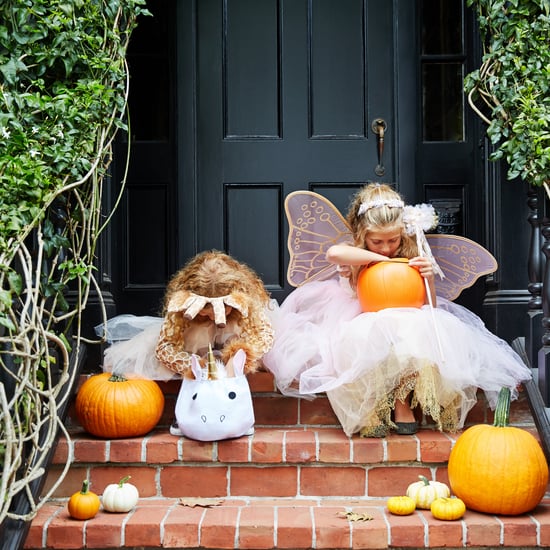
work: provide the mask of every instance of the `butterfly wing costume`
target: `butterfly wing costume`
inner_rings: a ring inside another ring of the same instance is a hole
[[[335,244],[354,244],[347,221],[331,202],[321,195],[307,191],[298,191],[287,196],[285,206],[289,227],[288,245],[290,260],[287,276],[289,283],[296,287],[285,300],[274,316],[275,344],[264,358],[264,363],[274,374],[279,390],[285,394],[308,398],[325,391],[345,433],[349,436],[357,432],[367,436],[380,432],[379,427],[393,428],[392,413],[396,401],[411,396],[411,406],[419,406],[425,416],[430,416],[440,430],[455,431],[463,426],[467,414],[476,402],[478,388],[483,389],[492,408],[501,386],[509,386],[516,397],[518,384],[531,377],[531,372],[507,343],[489,331],[478,316],[453,301],[464,288],[472,286],[478,278],[497,270],[497,262],[487,250],[469,239],[447,235],[426,235],[425,255],[433,255],[434,269],[442,274],[436,277],[437,307],[407,308],[390,308],[375,312],[362,313],[358,300],[347,279],[339,277],[338,267],[326,261],[326,249]]]

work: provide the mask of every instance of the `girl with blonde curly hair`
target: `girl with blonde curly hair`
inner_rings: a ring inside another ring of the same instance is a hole
[[[136,375],[159,380],[164,380],[176,377],[191,377],[192,355],[198,355],[205,364],[210,347],[215,354],[226,366],[231,374],[231,358],[240,348],[246,352],[245,373],[255,372],[262,364],[262,356],[272,347],[273,331],[268,314],[270,298],[259,276],[247,265],[220,251],[213,250],[200,253],[194,257],[170,279],[165,293],[162,316],[158,318],[144,318],[146,328],[128,340],[117,343],[106,349],[103,370]],[[136,324],[143,319],[124,315],[107,322],[107,332],[115,333],[125,323]]]
[[[164,304],[164,320],[156,350],[157,359],[167,368],[174,372],[187,375],[191,364],[191,354],[197,354],[204,358],[210,345],[219,352],[221,360],[227,365],[238,348],[246,352],[245,372],[253,372],[260,366],[263,355],[271,348],[273,333],[266,312],[269,302],[269,296],[257,274],[246,265],[219,251],[209,251],[196,255],[172,278],[167,287]]]

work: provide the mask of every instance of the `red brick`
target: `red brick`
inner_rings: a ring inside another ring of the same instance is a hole
[[[254,409],[256,421],[256,425],[285,426],[294,426],[298,421],[298,411],[299,399],[282,398],[281,396],[256,396],[254,402]]]
[[[199,526],[205,513],[205,508],[201,507],[190,507],[177,504],[170,511],[168,516],[164,522],[164,530],[163,547],[168,548],[195,548],[199,547]]]
[[[211,467],[193,466],[170,466],[162,469],[160,475],[160,482],[163,497],[175,498],[182,497],[220,497],[227,496],[227,468],[218,466]]]
[[[125,546],[132,547],[159,547],[161,543],[161,526],[167,513],[166,504],[165,502],[160,501],[158,506],[150,502],[147,507],[142,507],[138,506],[130,517],[125,526]]]
[[[550,507],[547,503],[543,503],[535,508],[535,509],[532,513],[535,517],[536,521],[538,521],[540,525],[540,545],[544,547],[550,547]]]
[[[309,463],[316,460],[317,445],[315,437],[315,432],[311,430],[288,430],[285,435],[285,458],[287,463]]]
[[[115,463],[137,463],[143,461],[144,445],[144,439],[140,437],[138,438],[125,438],[111,441],[109,457],[109,461]]]
[[[390,543],[392,547],[401,547],[424,548],[425,544],[425,526],[421,514],[417,511],[410,515],[404,516],[397,516],[390,513],[385,509],[385,516],[390,526]]]
[[[122,536],[123,523],[132,513],[110,513],[102,510],[95,518],[93,522],[89,523],[86,529],[86,545],[90,548],[114,548],[122,546],[123,541]],[[101,529],[93,527],[101,521]]]
[[[252,443],[252,449],[251,458],[252,462],[263,463],[281,463],[283,458],[283,444],[284,432],[281,430],[266,429],[256,428]]]
[[[453,521],[445,521],[434,518],[430,511],[421,511],[428,526],[428,536],[429,546],[434,548],[447,547],[460,547],[464,546],[463,539],[463,524],[461,520]]]
[[[302,468],[300,472],[300,494],[306,496],[310,496],[314,495],[319,496],[361,496],[365,494],[365,480],[366,474],[363,468],[350,466],[348,467],[312,467]]]
[[[373,497],[384,497],[398,495],[404,495],[408,486],[413,482],[418,481],[418,476],[423,475],[430,479],[432,478],[430,469],[426,467],[406,466],[398,466],[388,467],[382,466],[369,469],[368,477],[368,496]]]
[[[250,461],[250,448],[253,438],[249,436],[234,439],[221,441],[217,442],[217,453],[219,462],[235,463],[236,462],[245,463]]]
[[[350,548],[351,536],[351,523],[346,516],[339,515],[346,510],[344,507],[337,508],[327,507],[313,508],[316,548],[325,548],[329,549],[342,548]]]
[[[47,531],[47,539],[46,546],[57,549],[72,548],[81,548],[85,547],[84,538],[84,533],[86,528],[95,518],[85,521],[73,519],[69,516],[68,512],[65,507],[49,524]]]
[[[447,435],[436,431],[420,430],[417,435],[417,436],[420,441],[420,460],[423,462],[432,463],[445,462],[448,460],[451,449],[452,441]]]
[[[276,391],[276,386],[273,374],[270,372],[264,372],[260,371],[258,372],[249,374],[247,377],[252,394],[253,393],[262,392],[267,393]]]
[[[418,441],[416,437],[407,437],[393,434],[386,437],[387,447],[387,455],[388,461],[393,462],[416,461],[418,458]]]
[[[319,461],[326,463],[351,463],[351,450],[352,440],[344,434],[344,432],[340,429],[327,428],[318,430],[319,448]]]
[[[274,511],[273,507],[257,505],[241,508],[239,520],[239,532],[238,549],[270,549],[274,547],[275,526]]]
[[[113,467],[104,466],[91,469],[90,476],[90,485],[93,491],[100,495],[102,494],[106,486],[110,484],[117,483],[125,476],[130,476],[131,483],[137,487],[141,498],[148,497],[157,496],[156,475],[156,469],[152,467],[126,466],[127,467]]]
[[[150,464],[171,463],[178,460],[178,450],[179,438],[170,435],[168,431],[157,433],[152,437],[147,440],[146,444],[145,461]]]
[[[292,507],[279,507],[276,512],[277,518],[277,548],[313,548],[313,537],[312,513],[309,506],[294,506]]]
[[[479,546],[496,547],[501,545],[502,527],[495,517],[487,514],[483,514],[467,510],[463,518],[467,528],[466,545],[474,547]]]
[[[43,544],[42,542],[46,534],[45,525],[65,508],[65,504],[47,503],[38,511],[35,518],[31,524],[23,548],[30,549],[42,548]]]
[[[200,547],[206,548],[227,549],[239,548],[236,544],[236,533],[239,510],[239,507],[220,507],[206,508],[204,517],[200,527]]]
[[[83,481],[88,477],[88,472],[86,468],[73,466],[69,470],[63,478],[63,479],[52,495],[53,498],[69,497],[74,493],[81,490]],[[45,495],[59,479],[62,474],[62,470],[56,466],[47,470],[47,475],[41,495]]]
[[[69,448],[73,446],[72,441],[68,441],[65,437],[60,437],[57,442],[52,459],[52,464],[60,464],[64,465],[68,460]]]
[[[107,443],[108,441],[96,438],[88,434],[83,433],[75,436],[74,443],[74,458],[75,462],[82,463],[94,462],[103,463],[108,460]]]
[[[232,467],[231,472],[231,480],[230,493],[234,496],[249,496],[280,497],[297,496],[297,472],[296,468],[292,466],[287,467],[260,468],[250,467]]]
[[[300,423],[303,425],[311,425],[340,426],[339,422],[328,400],[325,396],[320,396],[313,400],[308,400],[304,399],[300,400]]]
[[[384,458],[384,439],[380,438],[365,438],[354,436],[352,440],[353,452],[352,462],[357,464],[372,464],[382,462]]]
[[[504,546],[521,547],[537,546],[537,527],[531,516],[527,515],[523,515],[519,516],[515,516],[508,521],[504,521]],[[502,520],[502,517],[498,517]]]
[[[197,441],[185,438],[177,438],[170,436],[180,443],[182,447],[182,460],[186,462],[190,461],[197,462],[210,462],[215,461],[215,450],[216,442],[207,442]]]
[[[353,506],[353,512],[362,514],[373,519],[366,521],[359,520],[351,522],[351,538],[352,536],[351,548],[358,549],[382,549],[387,547],[388,543],[388,529],[382,511],[374,507]]]

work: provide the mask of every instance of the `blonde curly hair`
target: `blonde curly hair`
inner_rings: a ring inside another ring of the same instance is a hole
[[[184,316],[181,311],[173,311],[170,307],[174,302],[183,303],[189,295],[194,294],[209,298],[215,298],[230,295],[238,307],[233,307],[227,316],[227,322],[233,322],[240,327],[240,335],[226,342],[221,352],[221,358],[224,363],[228,362],[238,349],[243,349],[246,353],[245,372],[252,372],[260,368],[263,355],[271,348],[273,341],[273,331],[266,312],[271,299],[260,277],[247,265],[220,251],[210,250],[198,254],[187,262],[185,266],[176,273],[168,283],[164,299],[163,314],[165,318],[156,352],[158,358],[167,368],[184,375],[189,371],[191,354],[185,350],[184,332],[195,321]]]
[[[171,297],[177,291],[186,290],[202,296],[213,298],[227,295],[237,291],[247,296],[253,305],[265,307],[269,301],[270,297],[260,277],[247,265],[220,251],[212,250],[199,253],[187,262],[184,267],[175,274],[167,285],[164,301],[163,311],[164,315]]]

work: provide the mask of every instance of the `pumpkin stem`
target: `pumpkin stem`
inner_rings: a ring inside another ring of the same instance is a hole
[[[89,490],[89,486],[90,484],[88,479],[84,479],[86,480],[83,480],[82,487],[80,493],[84,495],[88,494]]]
[[[124,382],[128,380],[124,377],[125,376],[115,374],[114,373],[109,377],[108,381],[113,382]]]
[[[128,481],[131,477],[132,476],[128,475],[124,477],[119,481],[118,485],[121,489],[123,487],[124,483],[128,482]]]
[[[429,486],[430,483],[426,476],[420,475],[419,474],[419,479],[423,482],[425,486]]]
[[[509,387],[502,387],[499,393],[495,410],[493,426],[498,427],[505,427],[509,425],[510,408],[511,396],[511,392]]]

